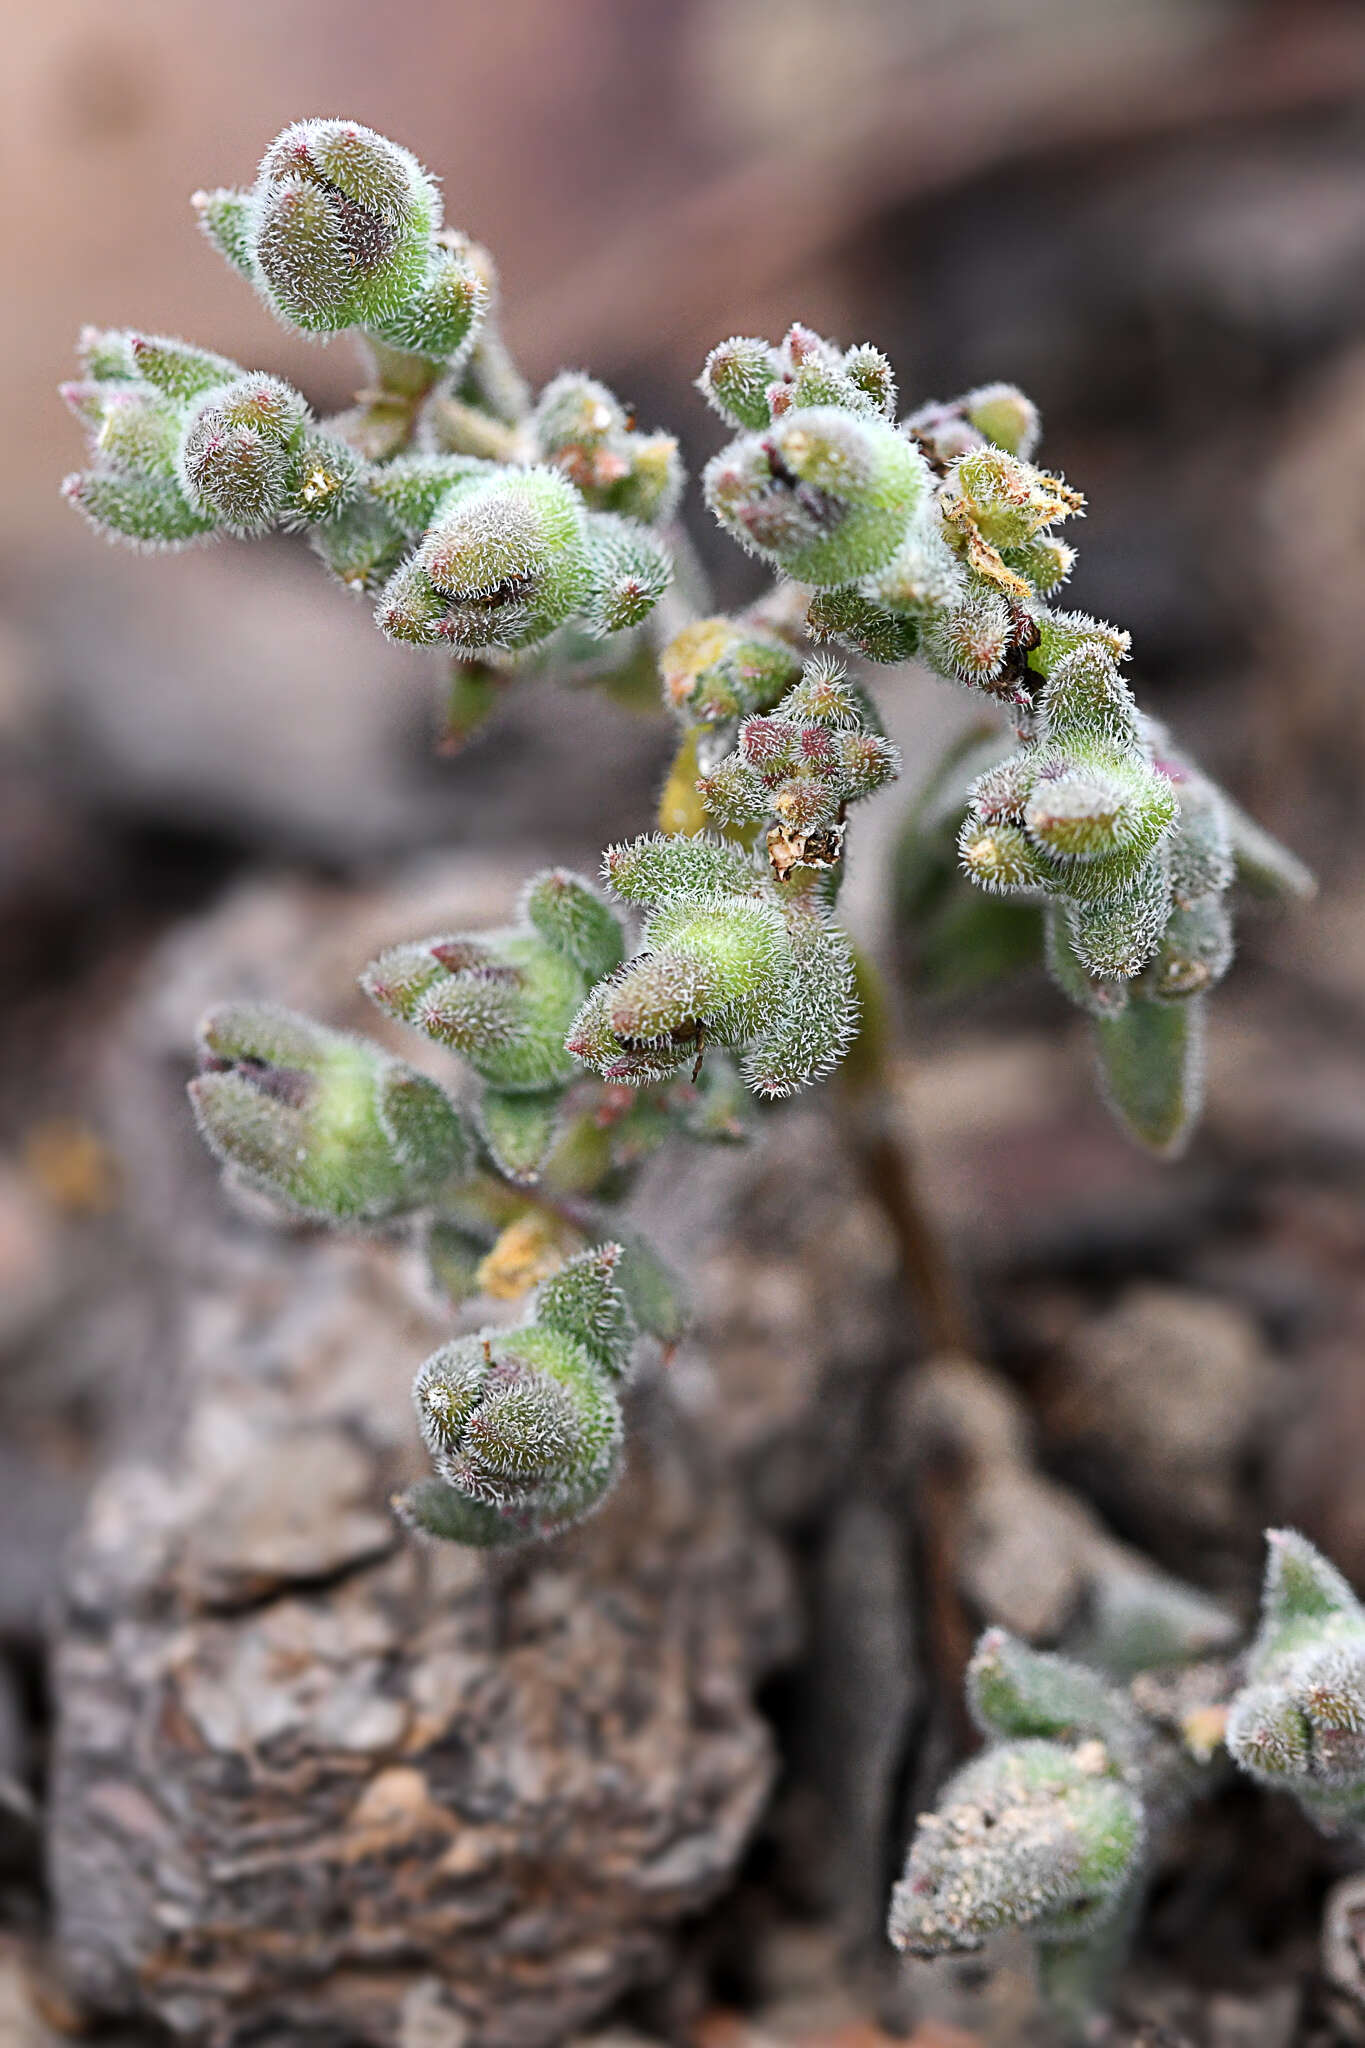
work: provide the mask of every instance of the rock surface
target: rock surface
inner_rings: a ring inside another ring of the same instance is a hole
[[[350,1022],[343,974],[364,960],[370,922],[416,930],[430,909],[426,886],[387,901],[343,899],[310,955],[297,942],[321,905],[298,884],[246,892],[166,949],[110,1063],[136,1202],[123,1227],[143,1254],[160,1258],[161,1328],[136,1366],[121,1361],[136,1422],[92,1498],[70,1570],[54,1667],[57,1708],[50,1847],[60,1949],[72,1991],[95,2013],[152,2016],[193,2041],[322,2038],[403,2048],[431,2042],[529,2048],[555,2040],[668,1963],[671,1925],[704,1905],[732,1874],[771,1784],[771,1738],[753,1703],[754,1684],[793,1643],[793,1600],[778,1548],[748,1503],[711,1368],[699,1352],[681,1362],[678,1394],[648,1366],[632,1396],[630,1469],[604,1511],[557,1544],[510,1558],[413,1546],[395,1530],[388,1496],[423,1468],[407,1394],[413,1366],[449,1329],[391,1247],[274,1229],[228,1208],[176,1107],[195,1015],[210,993],[233,993],[248,972],[275,994]],[[489,881],[445,874],[443,923],[504,911]]]

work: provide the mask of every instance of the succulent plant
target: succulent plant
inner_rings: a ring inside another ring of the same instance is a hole
[[[1178,1668],[1180,1633],[1158,1632],[1166,1665],[1156,1671],[1131,1673],[1123,1690],[1098,1670],[1027,1646],[997,1627],[979,1640],[965,1679],[968,1703],[986,1746],[945,1782],[932,1813],[921,1815],[889,1907],[888,1935],[895,1947],[925,1957],[973,1951],[1002,1928],[1020,1929],[1036,1944],[1042,1984],[1066,2029],[1079,2040],[1101,2038],[1113,1978],[1129,1946],[1153,1844],[1199,1793],[1214,1789],[1221,1754],[1258,1783],[1289,1792],[1326,1832],[1359,1836],[1365,1823],[1365,1609],[1343,1577],[1301,1534],[1271,1529],[1260,1625],[1246,1654]],[[1162,1598],[1178,1623],[1182,1588]]]
[[[585,371],[567,370],[533,393],[502,340],[492,257],[443,218],[436,183],[409,152],[353,120],[296,122],[268,146],[252,185],[196,195],[202,229],[282,321],[309,336],[352,335],[364,365],[355,405],[322,421],[282,378],[164,336],[86,330],[68,397],[92,450],[66,494],[102,533],[147,548],[295,530],[398,644],[445,651],[444,743],[463,744],[516,675],[599,678],[624,693],[656,672],[679,739],[653,833],[607,849],[599,887],[560,868],[533,877],[509,926],[394,944],[364,971],[363,987],[386,1014],[459,1057],[452,1093],[369,1042],[259,1004],[226,1004],[205,1022],[193,1101],[207,1140],[237,1177],[295,1214],[414,1233],[447,1300],[536,1294],[518,1331],[456,1340],[418,1381],[424,1428],[441,1473],[402,1510],[415,1525],[469,1543],[550,1531],[603,1498],[617,1464],[619,1371],[561,1325],[557,1274],[625,1292],[641,1331],[675,1341],[680,1292],[656,1257],[622,1230],[619,1210],[643,1161],[669,1141],[731,1142],[748,1128],[750,1101],[787,1097],[837,1068],[859,1034],[861,967],[836,920],[852,814],[901,771],[866,677],[915,655],[1006,721],[995,745],[933,778],[939,835],[954,774],[965,811],[952,856],[984,896],[1041,905],[1053,978],[1091,1016],[1106,1090],[1127,1129],[1159,1151],[1182,1144],[1197,1112],[1204,1002],[1232,959],[1231,882],[1303,894],[1310,880],[1139,711],[1124,675],[1127,635],[1053,604],[1075,557],[1055,530],[1083,509],[1078,492],[1038,462],[1038,411],[1012,384],[991,383],[900,416],[893,367],[874,345],[839,346],[797,322],[778,343],[736,336],[711,351],[698,383],[733,436],[705,467],[704,498],[723,528],[773,570],[772,588],[734,616],[712,614],[675,520],[684,477],[673,436],[639,427],[628,404]],[[1124,1771],[1049,1780],[1050,1762],[1030,1752],[1018,1784],[1047,1811],[1089,1812],[1129,1797]]]
[[[1247,1656],[1247,1680],[1228,1716],[1227,1747],[1236,1764],[1263,1784],[1289,1792],[1319,1824],[1333,1831],[1365,1824],[1365,1610],[1343,1577],[1305,1538],[1292,1530],[1272,1530],[1267,1534],[1268,1558],[1259,1629]]]

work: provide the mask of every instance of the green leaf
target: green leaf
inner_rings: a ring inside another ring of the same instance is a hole
[[[1104,1091],[1114,1114],[1136,1140],[1162,1157],[1174,1157],[1183,1149],[1202,1103],[1205,1006],[1202,996],[1170,1005],[1136,996],[1120,1014],[1094,1020],[1093,1027]]]

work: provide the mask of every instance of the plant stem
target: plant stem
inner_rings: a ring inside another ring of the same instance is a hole
[[[951,1255],[922,1197],[916,1163],[904,1130],[904,1120],[892,1079],[892,1036],[890,1004],[882,977],[862,951],[854,951],[862,1018],[860,1033],[840,1072],[854,1149],[866,1186],[891,1225],[900,1258],[902,1280],[919,1317],[928,1350],[974,1353],[974,1322]]]

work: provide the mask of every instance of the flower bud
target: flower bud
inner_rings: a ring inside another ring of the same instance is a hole
[[[437,246],[429,252],[425,275],[417,286],[389,309],[382,302],[367,314],[365,324],[395,347],[442,361],[462,359],[484,315],[487,294],[479,277],[454,250]]]
[[[959,857],[964,870],[972,881],[991,892],[1047,889],[1052,879],[1051,868],[1021,827],[1007,822],[985,824],[970,816],[963,825],[958,844]]]
[[[694,1049],[710,1014],[720,1013],[726,1004],[718,965],[704,953],[668,949],[642,956],[615,979],[606,1015],[614,1037],[625,1045],[653,1045],[672,1040],[687,1050]],[[710,932],[697,935],[704,940],[712,936]]]
[[[946,470],[954,461],[982,446],[984,436],[966,417],[961,400],[930,401],[912,412],[903,423],[903,427],[940,471]]]
[[[358,497],[364,487],[364,464],[354,451],[336,436],[308,425],[296,445],[290,478],[289,492],[283,515],[286,526],[301,528],[333,523]]]
[[[583,878],[563,868],[552,868],[535,875],[526,885],[519,902],[519,912],[547,944],[566,957],[594,980],[610,973],[620,964],[623,954],[623,937],[620,922],[598,893]]]
[[[1365,1613],[1348,1584],[1305,1538],[1290,1530],[1268,1532],[1269,1555],[1260,1627],[1247,1661],[1249,1683],[1232,1703],[1225,1740],[1235,1762],[1262,1782],[1291,1792],[1315,1820],[1330,1829],[1365,1819]]]
[[[1049,597],[1064,584],[1072,572],[1078,552],[1067,543],[1052,535],[1041,535],[1023,546],[1004,550],[1003,558],[1008,568],[1025,578],[1039,597]]]
[[[980,435],[996,447],[1025,461],[1033,454],[1041,434],[1041,423],[1037,408],[1023,392],[1010,383],[995,383],[979,387],[967,393],[960,402],[963,413]]]
[[[77,356],[84,376],[94,382],[134,380],[139,375],[132,354],[133,334],[124,330],[101,330],[89,324],[81,329],[77,343]]]
[[[589,631],[603,638],[641,623],[651,612],[672,581],[672,561],[666,549],[637,521],[599,512],[588,517],[589,587],[582,607]]]
[[[618,1273],[625,1255],[620,1244],[608,1241],[565,1262],[539,1289],[535,1305],[535,1318],[578,1340],[604,1370],[620,1379],[626,1374],[637,1332]]]
[[[961,564],[948,539],[936,496],[928,496],[908,525],[896,552],[886,566],[863,580],[860,589],[869,600],[896,613],[911,613],[923,623],[922,612],[955,607],[965,600],[969,586]]]
[[[1081,963],[1089,974],[1098,978],[1130,979],[1138,975],[1157,952],[1171,910],[1169,876],[1165,861],[1157,855],[1143,858],[1130,882],[1113,893],[1098,894],[1091,900],[1071,901],[1068,908],[1071,936]],[[1098,861],[1067,870],[1067,886],[1073,887],[1082,880],[1087,882],[1110,862]]]
[[[173,478],[181,425],[174,405],[154,391],[140,385],[120,386],[107,384],[80,387],[83,393],[93,390],[101,395],[94,404],[87,404],[87,422],[98,405],[98,417],[91,448],[99,464],[123,475]]]
[[[767,342],[751,337],[734,337],[712,349],[696,385],[706,400],[728,422],[741,428],[762,429],[769,424],[768,390],[779,374],[776,355]]]
[[[1138,716],[1132,694],[1109,653],[1095,639],[1078,645],[1050,666],[1037,703],[1041,731],[1061,748],[1102,743],[1130,751],[1142,747]]]
[[[250,280],[254,280],[254,262],[252,240],[252,195],[248,192],[225,188],[217,188],[211,191],[199,190],[190,196],[201,230],[212,244],[238,272]]]
[[[786,641],[743,620],[721,616],[698,620],[683,628],[666,646],[660,659],[665,704],[690,722],[713,724],[770,707],[801,674],[800,658]]]
[[[930,613],[922,625],[921,644],[924,656],[938,672],[986,690],[1000,678],[1015,638],[1015,623],[1009,607],[998,593],[981,584],[971,589],[961,603]]]
[[[889,740],[862,723],[871,710],[860,693],[853,691],[841,666],[818,660],[808,663],[801,678],[772,714],[749,718],[740,728],[738,749],[698,784],[705,806],[723,823],[761,822],[774,816],[789,833],[802,837],[841,824],[846,805],[884,785],[900,771],[899,752]]]
[[[697,778],[695,786],[705,820],[726,829],[740,827],[764,816],[767,809],[767,789],[762,777],[739,754],[726,756],[708,775]]]
[[[617,1475],[622,1424],[614,1384],[626,1371],[635,1330],[615,1276],[622,1248],[606,1243],[566,1262],[535,1294],[524,1322],[512,1329],[490,1329],[445,1345],[418,1372],[413,1395],[421,1428],[441,1480],[463,1498],[497,1513],[500,1526],[473,1517],[474,1541],[486,1541],[485,1527],[501,1541],[503,1526],[527,1540],[565,1527],[600,1503]],[[451,1503],[441,1502],[423,1525],[436,1534],[439,1519],[465,1542],[466,1517]]]
[[[716,891],[746,892],[755,888],[759,876],[751,858],[732,843],[723,842],[705,833],[694,836],[667,836],[657,833],[630,842],[609,847],[603,858],[602,879],[626,902],[653,906],[664,902],[678,894],[706,894]]]
[[[1093,1017],[1114,1016],[1126,1009],[1133,991],[1132,982],[1092,976],[1078,957],[1071,933],[1067,911],[1060,902],[1047,905],[1045,917],[1045,961],[1053,981],[1066,997]]]
[[[308,410],[300,396],[279,378],[251,374],[213,392],[199,402],[189,418],[180,447],[179,464],[182,487],[191,503],[217,524],[242,537],[266,531],[277,522],[288,504]]]
[[[777,1015],[792,971],[791,943],[784,917],[777,907],[750,894],[680,892],[665,899],[650,918],[644,947],[610,980],[595,989],[573,1023],[567,1043],[574,1056],[607,1078],[637,1084],[675,1071],[713,1039],[724,1045],[738,1045],[765,1029]],[[697,842],[686,842],[695,856]]]
[[[612,1084],[640,1088],[667,1079],[677,1073],[685,1058],[698,1051],[695,1032],[686,1044],[677,1044],[671,1038],[651,1044],[624,1044],[613,1028],[611,1015],[616,985],[615,978],[603,982],[588,995],[571,1024],[564,1043],[571,1056]]]
[[[213,1151],[252,1185],[303,1214],[336,1220],[374,1220],[424,1206],[465,1175],[469,1149],[459,1111],[436,1085],[362,1038],[331,1030],[285,1010],[258,1004],[232,1004],[210,1013],[200,1030],[200,1072],[189,1091],[201,1130]]]
[[[840,1063],[858,1032],[859,1010],[854,965],[845,937],[815,916],[793,914],[791,938],[793,966],[782,1003],[772,1022],[745,1054],[742,1077],[752,1092],[767,1100],[783,1098],[825,1077]]]
[[[1023,808],[1023,821],[1032,839],[1053,858],[1065,862],[1090,862],[1118,855],[1141,857],[1152,851],[1170,826],[1177,807],[1170,781],[1116,750],[1095,749],[1074,759],[1052,758],[1042,765]]]
[[[890,360],[878,349],[869,344],[858,344],[844,352],[843,369],[854,387],[865,395],[872,411],[889,421],[894,420],[897,398],[896,380]]]
[[[550,469],[507,469],[486,480],[456,486],[415,556],[396,573],[381,598],[375,617],[388,636],[426,645],[447,641],[470,653],[491,648],[514,650],[537,645],[587,603],[592,587],[585,516],[579,498],[569,482]]]
[[[741,541],[790,575],[818,586],[844,584],[886,566],[895,554],[911,517],[929,486],[923,458],[891,425],[826,406],[787,413],[766,432],[739,439],[710,462],[703,477],[707,500],[718,519]]]
[[[586,882],[561,870],[551,870],[532,880],[522,900],[526,922],[483,933],[441,938],[390,948],[366,969],[361,984],[379,1007],[460,1053],[486,1082],[507,1093],[540,1092],[567,1082],[575,1070],[562,1041],[595,973],[615,965],[622,951],[618,927],[613,941],[614,919]]]
[[[1139,1868],[1145,1823],[1139,1797],[1122,1778],[1101,1743],[1093,1740],[1071,1748],[1055,1741],[1021,1741],[989,1749],[949,1780],[932,1815],[922,1816],[903,1875],[893,1892],[888,1932],[895,1946],[914,1955],[931,1956],[975,1950],[999,1928],[1019,1927],[1041,1942],[1076,1942],[1109,1919]]]
[[[675,437],[636,433],[624,408],[607,387],[579,373],[569,372],[554,378],[542,393],[532,418],[532,433],[541,458],[564,472],[591,508],[654,522],[670,515],[681,492],[683,474]]]
[[[1022,824],[1026,805],[1038,774],[1039,758],[1036,748],[1024,748],[994,762],[971,782],[968,789],[969,800],[976,817],[987,823],[1009,821]]]
[[[891,421],[894,417],[896,392],[894,375],[887,357],[867,343],[845,351],[798,322],[789,329],[778,350],[770,353],[772,371],[765,395],[765,411],[751,420],[756,427],[796,410],[832,406],[857,414]],[[751,357],[755,369],[759,358]]]
[[[250,234],[257,272],[278,313],[298,327],[323,333],[368,323],[367,316],[388,311],[414,293],[424,281],[429,238],[439,218],[435,191],[413,156],[357,123],[306,120],[287,129],[265,152],[254,191]]]
[[[460,358],[471,343],[488,302],[489,288],[461,239],[441,232],[437,188],[412,155],[357,122],[311,119],[291,126],[268,148],[250,194],[223,190],[194,196],[202,227],[233,265],[252,278],[276,314],[305,331],[324,334],[359,326],[395,347],[442,361]]]
[[[920,650],[920,621],[910,612],[898,612],[874,602],[855,585],[842,585],[815,592],[808,607],[807,621],[812,637],[818,641],[832,640],[871,661],[889,664],[909,660]]]
[[[172,338],[133,333],[128,338],[133,374],[140,380],[173,401],[182,404],[242,376],[241,368],[229,359]]]
[[[1138,1725],[1125,1700],[1093,1673],[1060,1657],[1034,1652],[999,1628],[982,1637],[968,1670],[967,1691],[974,1715],[993,1744],[947,1783],[932,1814],[921,1816],[903,1877],[893,1893],[889,1929],[893,1944],[914,1954],[930,1956],[979,1948],[988,1933],[1017,1926],[1042,1943],[1078,1941],[1110,1919],[1139,1872],[1146,1828],[1137,1777]]]

